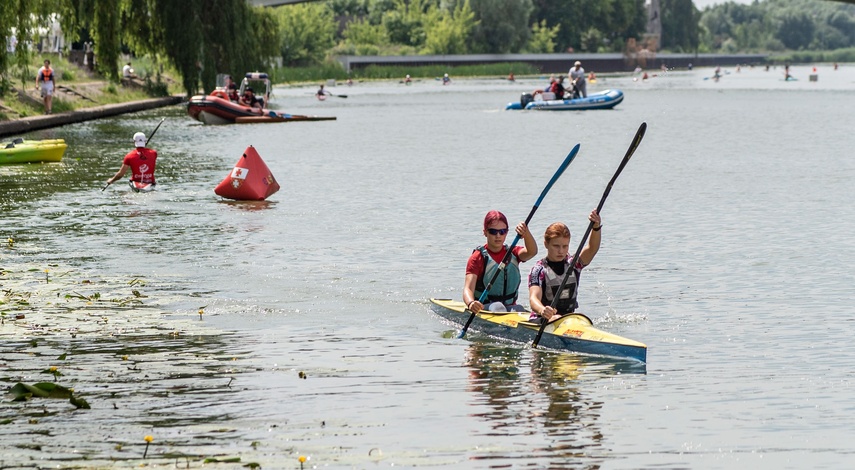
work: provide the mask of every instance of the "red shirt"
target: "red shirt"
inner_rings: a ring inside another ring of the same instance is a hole
[[[140,147],[127,154],[123,160],[123,164],[129,165],[132,171],[131,181],[155,184],[155,179],[154,174],[157,155],[156,150]]]
[[[479,251],[475,250],[469,258],[467,262],[466,270],[466,274],[476,274],[478,278],[483,277],[485,269],[484,259]],[[487,250],[493,260],[497,263],[501,263],[507,251],[504,247],[498,252],[494,253],[488,247]],[[513,253],[518,259],[520,251],[525,247],[519,246],[514,246]]]

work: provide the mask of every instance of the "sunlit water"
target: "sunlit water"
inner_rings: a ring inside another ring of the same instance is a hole
[[[611,112],[503,112],[504,104],[544,84],[545,79],[417,81],[413,84],[361,83],[331,89],[348,97],[315,101],[312,87],[276,88],[274,101],[282,112],[336,116],[337,121],[223,126],[196,124],[180,106],[42,131],[28,138],[65,138],[70,146],[62,164],[0,167],[0,237],[16,240],[0,259],[8,271],[52,267],[110,279],[145,279],[144,301],[164,316],[162,327],[190,319],[224,334],[178,340],[165,335],[111,340],[99,354],[133,354],[158,377],[112,379],[97,372],[86,380],[65,374],[94,409],[59,412],[39,421],[51,430],[25,438],[42,447],[14,446],[3,462],[86,467],[80,458],[138,466],[146,434],[160,444],[147,452],[165,466],[178,460],[177,454],[232,456],[260,464],[265,468],[299,468],[298,455],[318,468],[431,467],[458,468],[848,468],[855,425],[851,342],[855,215],[855,165],[849,155],[855,67],[819,65],[817,82],[808,81],[809,67],[793,67],[797,82],[783,82],[782,69],[731,69],[716,83],[710,69],[667,73],[645,81],[603,76],[588,92],[618,87],[627,97]],[[488,209],[501,209],[514,222],[524,219],[546,183],[575,143],[582,143],[580,154],[544,200],[530,225],[539,238],[548,223],[565,220],[577,240],[641,122],[649,123],[646,137],[614,186],[603,210],[603,246],[582,280],[580,308],[602,328],[648,344],[647,370],[616,361],[537,351],[472,335],[461,341],[429,308],[428,297],[460,297],[466,258],[481,241],[480,222]],[[264,203],[224,202],[212,192],[248,145],[254,145],[283,188]],[[151,131],[162,116],[168,117],[151,144],[160,151],[157,192],[135,195],[118,183],[102,192],[103,182],[116,171],[135,131]],[[26,338],[3,345],[6,381],[36,381],[46,363],[30,364]],[[56,337],[37,358],[72,349],[83,358],[98,345]],[[16,421],[0,428],[0,438],[11,443],[28,424],[15,405],[5,405],[3,416]],[[129,389],[124,380],[154,381],[152,389]],[[80,375],[105,365],[78,358]],[[131,410],[114,411],[115,393],[133,405]],[[133,442],[134,450],[116,450],[115,442]]]

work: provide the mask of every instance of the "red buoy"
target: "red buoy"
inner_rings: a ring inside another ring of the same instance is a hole
[[[264,200],[281,188],[270,171],[253,146],[248,146],[230,173],[214,190],[216,194],[222,197],[237,200]]]

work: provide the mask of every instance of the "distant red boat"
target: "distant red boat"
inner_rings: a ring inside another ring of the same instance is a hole
[[[257,99],[261,100],[263,109],[253,108],[231,100],[228,95],[229,91],[223,86],[218,86],[208,95],[195,95],[189,100],[188,113],[192,118],[207,124],[226,124],[235,123],[236,118],[243,117],[258,117],[270,115],[271,111],[267,109],[271,87],[271,84],[267,73],[247,73],[241,82],[238,96],[242,96],[246,87],[251,87]]]

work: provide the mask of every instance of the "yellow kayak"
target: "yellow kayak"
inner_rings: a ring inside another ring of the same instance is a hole
[[[58,162],[60,162],[65,152],[67,145],[63,139],[54,139],[37,141],[31,140],[24,140],[19,138],[9,142],[0,143],[0,164],[13,163]]]
[[[632,359],[646,363],[647,346],[639,342],[595,328],[588,317],[580,313],[575,313],[559,318],[546,326],[538,346],[549,349],[584,354]],[[528,322],[529,312],[484,312],[477,315],[469,328],[492,336],[517,342],[531,344],[541,325],[536,322]],[[432,299],[432,310],[442,317],[462,326],[468,320],[470,313],[462,302],[448,299]]]

